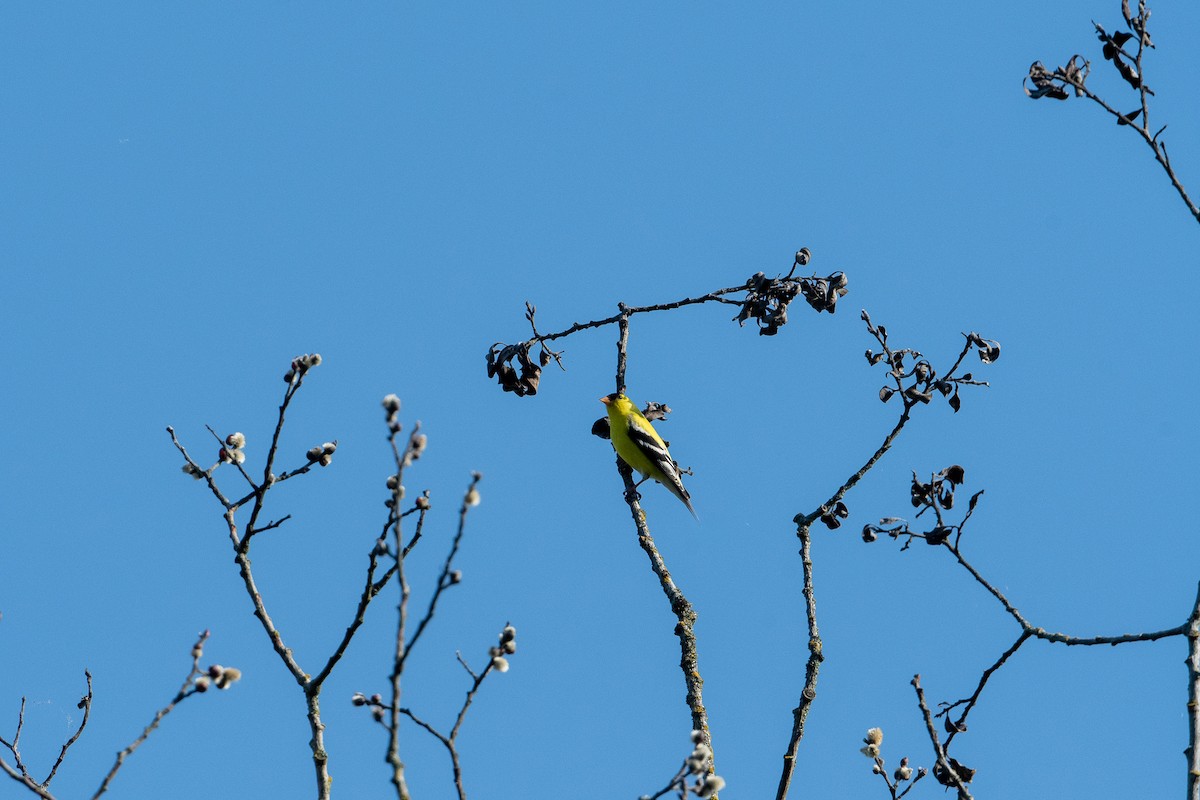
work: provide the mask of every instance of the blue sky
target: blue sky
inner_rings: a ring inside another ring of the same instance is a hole
[[[944,552],[859,541],[861,524],[908,510],[908,475],[964,464],[970,491],[987,490],[967,538],[967,554],[1037,625],[1082,636],[1178,625],[1195,599],[1194,473],[1196,376],[1186,359],[1199,286],[1197,227],[1142,143],[1085,102],[1028,101],[1019,85],[1031,61],[1100,56],[1089,19],[1115,26],[1118,2],[883,7],[879,4],[445,4],[9,4],[0,14],[0,165],[5,441],[0,483],[6,521],[0,575],[0,730],[12,733],[21,695],[28,696],[23,753],[41,771],[73,728],[85,667],[95,676],[93,719],[55,783],[60,797],[92,792],[113,759],[179,686],[197,630],[213,630],[205,659],[242,668],[240,685],[185,702],[124,768],[114,797],[306,796],[312,787],[302,700],[249,612],[215,502],[182,474],[164,426],[207,453],[206,425],[247,434],[249,464],[260,469],[290,358],[318,350],[325,358],[294,403],[283,447],[298,460],[313,443],[340,440],[333,466],[275,491],[267,513],[294,519],[256,542],[253,563],[271,609],[304,664],[318,664],[348,623],[368,551],[383,521],[389,460],[379,399],[395,391],[431,442],[407,483],[435,498],[430,532],[409,564],[419,594],[432,583],[472,469],[484,474],[459,563],[464,572],[410,666],[406,699],[443,725],[467,687],[454,651],[478,664],[507,620],[520,630],[511,671],[486,682],[461,740],[471,797],[634,796],[659,789],[687,753],[689,724],[670,613],[631,531],[608,444],[588,434],[612,385],[615,329],[586,332],[565,341],[567,373],[547,369],[537,398],[504,396],[483,373],[487,347],[526,336],[523,302],[536,302],[543,332],[614,313],[617,303],[664,303],[789,269],[796,248],[811,247],[815,272],[847,272],[851,289],[832,318],[798,306],[777,338],[736,327],[729,307],[705,306],[635,320],[630,341],[629,393],[676,410],[660,428],[683,465],[702,524],[657,486],[644,492],[652,530],[676,579],[694,605],[714,746],[732,798],[770,795],[803,679],[805,639],[793,515],[816,508],[878,445],[897,413],[875,397],[883,375],[866,367],[861,307],[903,344],[946,366],[971,329],[1003,342],[1004,354],[955,416],[943,405],[922,409],[892,452],[849,498],[848,525],[814,537],[819,617],[827,659],[800,758],[796,792],[883,792],[857,748],[867,727],[883,726],[885,758],[933,765],[908,682],[919,671],[931,701],[960,699],[1019,631]],[[978,770],[976,796],[1160,796],[1184,786],[1184,645],[1173,641],[1084,651],[1031,643],[991,683],[955,755]],[[385,689],[395,598],[379,603],[323,697],[336,796],[386,796],[385,737],[348,698]],[[1200,194],[1200,124],[1193,59],[1200,8],[1166,1],[1154,6],[1153,106],[1184,184]],[[415,729],[403,740],[416,796],[450,797],[448,759]],[[1102,62],[1088,84],[1122,107],[1137,101]]]

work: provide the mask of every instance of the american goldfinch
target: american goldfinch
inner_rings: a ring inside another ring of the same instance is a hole
[[[646,418],[628,397],[618,392],[600,398],[601,403],[605,404],[610,424],[610,437],[614,448],[621,459],[632,468],[647,478],[653,478],[684,503],[693,516],[699,520],[690,501],[690,495],[683,486],[679,469],[669,454],[666,444]]]

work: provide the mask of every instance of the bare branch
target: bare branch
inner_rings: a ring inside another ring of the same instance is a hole
[[[803,593],[806,603],[806,615],[808,627],[808,644],[809,656],[806,663],[805,682],[797,707],[793,711],[793,729],[783,760],[783,767],[776,795],[777,800],[786,799],[794,772],[798,746],[804,734],[806,720],[810,708],[816,697],[816,687],[820,665],[824,659],[822,642],[817,625],[811,554],[811,541],[809,523],[800,523],[797,533],[802,547],[800,552],[803,568]]]
[[[936,716],[948,715],[950,710],[961,705],[966,705],[957,721],[950,724],[953,729],[948,734],[945,744],[947,749],[957,734],[965,729],[966,719],[978,700],[989,678],[1030,638],[1032,634],[1023,630],[1013,645],[1009,648],[998,658],[996,662],[984,671],[974,692],[970,697],[945,706]]]
[[[468,511],[474,505],[470,498],[478,496],[476,486],[483,476],[476,471],[464,496],[460,509],[458,527],[425,614],[419,622],[415,631],[405,647],[396,668],[402,671],[406,659],[434,616],[438,601],[445,590],[456,583],[451,577],[454,558],[457,554],[463,537]]]
[[[702,697],[703,680],[700,675],[694,627],[697,619],[696,612],[672,578],[650,534],[631,470],[618,455],[614,461],[625,488],[624,496],[629,507],[638,537],[638,543],[646,554],[677,621],[675,632],[679,640],[681,651],[680,665],[686,688],[686,701],[691,713],[693,730],[701,731],[705,745],[711,747],[711,736]],[[628,340],[628,320],[621,317],[618,344],[618,369],[616,378],[619,391],[624,387],[625,354]]]
[[[1200,588],[1198,588],[1197,597],[1187,623],[1188,657],[1186,662],[1188,667],[1187,713],[1189,742],[1185,752],[1188,770],[1188,800],[1200,800]]]
[[[807,265],[812,255],[806,247],[796,253],[793,265],[787,276],[768,278],[761,272],[753,274],[743,285],[719,289],[701,296],[685,298],[677,301],[637,307],[619,303],[617,315],[585,323],[576,323],[561,331],[545,334],[539,332],[535,323],[535,306],[526,302],[526,317],[534,334],[531,338],[514,344],[495,342],[486,355],[488,378],[495,378],[504,391],[523,396],[537,395],[542,370],[552,359],[563,369],[562,351],[551,350],[546,343],[587,330],[614,324],[626,325],[632,315],[673,310],[688,306],[710,302],[737,305],[741,310],[733,319],[741,325],[754,319],[760,335],[775,335],[788,320],[787,307],[799,295],[816,311],[834,313],[838,299],[848,292],[848,278],[840,271],[827,276],[793,277],[796,267]],[[726,295],[745,293],[743,298],[733,300]],[[530,353],[536,345],[541,350],[536,359]],[[618,379],[618,389],[624,389],[623,381]]]
[[[78,727],[72,736],[62,746],[59,755],[45,780],[42,783],[43,787],[48,787],[64,760],[70,748],[80,737],[90,718],[90,713],[93,696],[92,677],[89,671],[85,670],[85,676],[87,687],[87,692],[80,700],[77,707],[83,710],[83,716]]]
[[[437,739],[446,749],[451,760],[454,783],[459,800],[466,800],[460,756],[457,746],[457,740],[468,712],[483,682],[492,671],[503,672],[509,668],[505,655],[514,653],[516,649],[515,639],[516,629],[506,623],[499,637],[499,644],[490,648],[488,664],[478,673],[471,669],[460,653],[456,653],[457,660],[471,677],[472,681],[449,734],[444,734],[430,723],[419,717],[410,708],[393,705],[384,705],[379,694],[368,698],[360,693],[355,696],[355,705],[369,706],[375,719],[383,723],[390,733],[388,757],[394,766],[399,760],[396,738],[399,716],[406,716]],[[394,783],[399,793],[407,793],[407,785],[403,775],[403,763],[396,770]],[[391,712],[390,722],[384,722],[385,712]]]
[[[396,572],[394,567],[386,571],[383,577],[376,582],[374,578],[379,562],[380,555],[386,554],[386,550],[381,550],[377,543],[371,551],[363,589],[351,623],[346,629],[342,638],[320,673],[311,680],[311,684],[318,687],[324,682],[345,653],[352,639],[365,620],[365,615],[369,605]]]
[[[1032,625],[1004,595],[975,569],[963,556],[960,549],[944,541],[943,546],[952,553],[958,562],[962,566],[991,594],[998,600],[1005,609],[1020,625],[1024,633],[1042,640],[1076,646],[1113,645],[1142,641],[1155,641],[1163,638],[1186,634],[1187,623],[1167,629],[1143,633],[1088,637],[1077,637],[1051,631]]]
[[[945,785],[957,787],[959,800],[971,800],[972,796],[967,789],[964,780],[957,773],[940,742],[927,704],[920,683],[920,675],[915,675],[910,684],[915,688],[920,710],[926,725],[927,732],[934,749],[937,760],[937,766],[935,770],[935,776]]]

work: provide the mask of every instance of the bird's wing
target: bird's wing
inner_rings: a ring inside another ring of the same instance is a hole
[[[661,480],[657,474],[653,477],[686,502],[689,495],[683,486],[679,469],[671,457],[664,442],[647,422],[631,416],[628,428],[629,439],[661,474],[667,480]]]

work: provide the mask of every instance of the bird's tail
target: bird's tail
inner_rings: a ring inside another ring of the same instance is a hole
[[[699,517],[690,500],[690,495],[682,485],[663,484],[670,492],[683,502],[696,521],[699,522]]]

